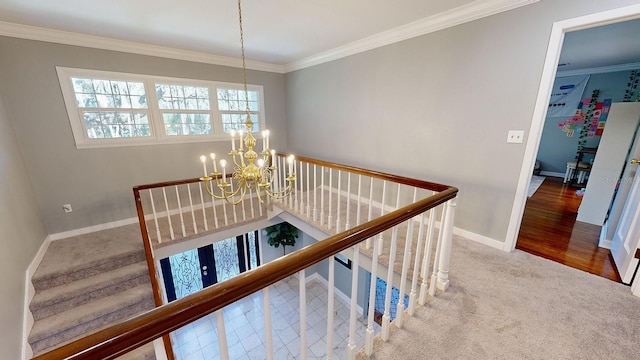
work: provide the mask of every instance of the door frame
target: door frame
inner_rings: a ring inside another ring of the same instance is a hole
[[[531,179],[536,157],[538,151],[550,98],[564,39],[565,33],[640,18],[640,5],[632,5],[553,23],[539,87],[528,137],[515,195],[509,223],[503,249],[508,252],[515,250],[516,243],[522,220],[526,202],[528,185]]]

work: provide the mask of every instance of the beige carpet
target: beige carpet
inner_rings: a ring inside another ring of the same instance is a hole
[[[389,343],[378,345],[373,359],[636,359],[640,359],[640,298],[631,295],[629,287],[519,251],[507,253],[456,237],[453,247],[450,278],[453,284],[447,292],[438,294],[429,304],[419,309],[416,316],[406,321],[404,329],[393,331]]]

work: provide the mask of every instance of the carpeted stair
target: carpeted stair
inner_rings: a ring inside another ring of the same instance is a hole
[[[133,231],[129,227],[138,225],[131,225],[52,242],[32,279],[36,292],[29,307],[35,320],[28,339],[35,356],[72,340],[154,308],[152,291],[139,230]],[[138,359],[154,359],[153,347],[149,344],[127,358]]]

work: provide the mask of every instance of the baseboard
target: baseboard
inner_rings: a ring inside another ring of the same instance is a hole
[[[454,226],[453,233],[454,234],[465,238],[496,249],[508,252],[511,250],[505,248],[505,242],[494,239],[466,230]]]
[[[540,173],[541,176],[546,176],[563,178],[565,177],[565,173],[558,172],[542,171]]]
[[[53,241],[86,234],[128,225],[135,224],[139,222],[138,217],[134,218],[130,218],[107,223],[81,228],[49,235],[50,240]]]
[[[42,260],[51,242],[50,236],[47,236],[42,243],[38,251],[28,267],[25,274],[25,283],[23,311],[22,342],[23,346],[22,355],[22,360],[27,360],[32,358],[33,352],[28,342],[28,337],[31,329],[34,323],[33,317],[29,309],[29,305],[35,294],[35,289],[31,281],[34,274]]]
[[[317,281],[321,284],[328,290],[329,285],[327,280],[316,272],[311,275],[306,276],[305,282],[308,283],[312,281]],[[341,291],[338,288],[334,287],[334,293],[343,303],[348,308],[350,308],[351,301],[350,297],[345,294]],[[356,311],[359,316],[363,316],[363,308],[358,304]]]

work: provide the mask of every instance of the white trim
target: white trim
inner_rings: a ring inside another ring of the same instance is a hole
[[[331,50],[289,63],[285,65],[285,72],[290,72],[332,61],[416,37],[486,17],[523,6],[538,2],[540,0],[491,0],[487,1],[475,1],[439,14],[416,21],[336,48]]]
[[[458,227],[454,227],[453,234],[464,238],[490,247],[495,249],[507,251],[504,247],[504,242],[484,236]]]
[[[53,234],[49,235],[48,237],[52,241],[63,239],[75,236],[82,235],[99,231],[106,230],[114,228],[133,224],[139,222],[138,218],[136,217],[96,225],[67,231]]]
[[[636,276],[634,281],[631,285],[631,290],[633,295],[640,297],[640,274],[636,273]]]
[[[632,63],[607,66],[587,68],[574,70],[562,71],[558,71],[556,77],[561,77],[577,75],[595,74],[606,73],[621,71],[626,71],[640,69],[640,62],[636,62]]]
[[[144,74],[73,68],[57,66],[56,69],[68,117],[77,149],[82,149],[133,146],[220,141],[225,141],[229,140],[229,134],[224,132],[222,115],[232,113],[244,114],[244,111],[233,111],[219,110],[219,100],[216,92],[221,89],[226,89],[243,91],[242,84],[218,81],[150,75]],[[94,108],[80,108],[77,104],[76,95],[72,82],[72,77],[79,77],[138,82],[144,85],[146,95],[147,108],[135,109],[117,109],[117,111],[142,113],[146,113],[151,135],[142,137],[116,138],[89,138],[83,118],[82,111],[109,111],[114,109]],[[163,84],[193,86],[208,88],[210,106],[210,110],[188,110],[160,109],[156,94],[156,84]],[[163,116],[165,112],[170,113],[177,112],[196,113],[209,115],[211,124],[211,134],[197,135],[185,135],[179,136],[166,134]],[[258,97],[258,110],[250,112],[258,116],[258,131],[253,133],[256,139],[262,139],[262,130],[266,129],[266,114],[264,100],[264,86],[250,84],[246,86],[250,92],[256,92]]]
[[[316,272],[311,275],[306,276],[305,283],[309,283],[312,281],[317,281],[322,285],[328,290],[329,285],[327,280]],[[340,290],[334,286],[334,293],[340,301],[342,301],[344,305],[349,309],[351,301],[350,297],[345,294]],[[357,312],[358,316],[363,316],[363,308],[359,305],[357,305]]]
[[[505,250],[510,251],[514,250],[524,211],[528,185],[530,181],[541,137],[551,91],[555,77],[564,38],[566,32],[594,27],[632,19],[640,17],[640,5],[634,5],[557,22],[553,24],[537,97],[519,177],[508,227],[505,239]]]
[[[90,35],[45,28],[5,22],[0,22],[0,35],[19,38],[55,43],[93,48],[166,58],[239,68],[243,67],[241,59],[181,49],[145,44],[111,38]],[[277,73],[284,73],[285,69],[282,65],[253,61],[247,61],[245,66],[249,69]]]
[[[35,294],[35,289],[31,280],[34,274],[42,260],[52,240],[50,236],[47,236],[42,243],[38,251],[31,262],[26,271],[25,278],[24,303],[23,310],[22,342],[23,346],[22,353],[22,360],[32,359],[33,354],[32,349],[28,341],[28,337],[33,326],[34,320],[29,305]]]

